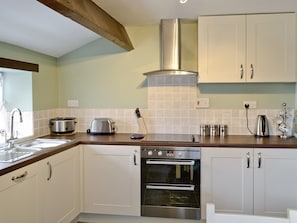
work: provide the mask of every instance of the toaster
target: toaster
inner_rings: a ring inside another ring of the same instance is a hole
[[[94,134],[111,134],[115,133],[115,123],[112,119],[108,118],[94,118],[91,123],[91,125],[90,129],[87,130],[87,133]]]

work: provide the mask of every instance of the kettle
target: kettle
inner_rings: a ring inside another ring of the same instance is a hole
[[[269,131],[268,120],[266,116],[264,115],[258,115],[257,118],[256,127],[256,131],[255,136],[260,137],[265,137],[269,136]]]

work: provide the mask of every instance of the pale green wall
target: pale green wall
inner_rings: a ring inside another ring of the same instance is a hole
[[[58,60],[59,90],[59,103],[60,107],[67,107],[67,100],[76,98],[79,102],[79,107],[86,108],[124,108],[147,107],[147,98],[146,79],[143,73],[152,70],[159,69],[159,45],[158,26],[148,26],[146,27],[131,27],[127,28],[130,37],[135,49],[128,52],[122,50],[106,40],[100,39],[89,44],[63,57]]]
[[[193,71],[197,71],[198,69],[198,40],[197,42],[198,36],[198,29],[197,22],[195,22],[191,20],[182,20],[181,31],[181,68],[187,70]],[[159,49],[158,52],[159,54]]]
[[[54,108],[58,108],[58,90],[57,85],[58,81],[57,76],[57,58],[52,57],[19,47],[9,44],[0,41],[0,57],[16,60],[39,64],[39,72],[33,72],[32,80],[33,88],[33,110],[40,110]],[[15,88],[15,92],[19,89]],[[23,92],[19,92],[20,94]]]
[[[288,107],[295,108],[295,83],[289,84],[288,83],[282,84],[269,84],[263,83],[253,84],[248,83],[244,84],[198,84],[198,97],[208,97],[210,102],[210,108],[220,108],[224,109],[227,108],[232,109],[243,108],[243,101],[256,101],[258,109],[282,109],[282,103],[286,102]]]

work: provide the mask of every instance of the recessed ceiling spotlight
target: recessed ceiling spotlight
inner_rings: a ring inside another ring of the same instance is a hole
[[[180,0],[179,2],[182,4],[186,3],[188,0]]]

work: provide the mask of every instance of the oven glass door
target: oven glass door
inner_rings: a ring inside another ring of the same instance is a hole
[[[160,159],[142,159],[142,205],[161,206],[185,207],[200,208],[200,160],[192,160]]]

